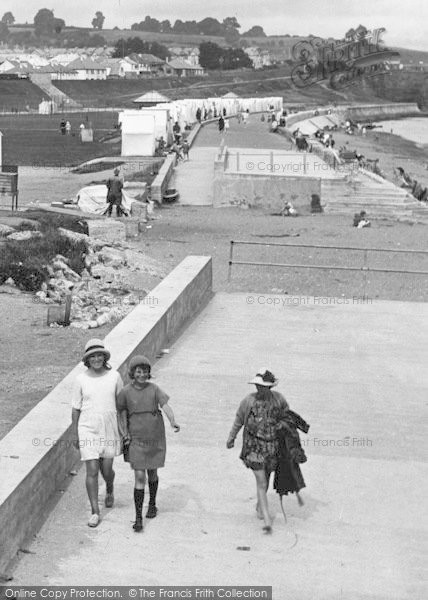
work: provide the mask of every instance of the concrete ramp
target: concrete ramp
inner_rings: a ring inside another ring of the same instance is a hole
[[[428,385],[427,359],[428,304],[373,301],[367,298],[344,299],[221,293],[216,296],[155,366],[155,381],[171,395],[170,403],[183,430],[175,435],[167,424],[167,467],[159,471],[158,518],[146,522],[143,534],[135,534],[131,528],[133,517],[133,474],[120,458],[116,462],[116,505],[112,510],[102,509],[102,523],[93,531],[87,527],[88,506],[82,470],[64,494],[50,518],[14,572],[14,585],[55,585],[272,585],[274,599],[331,600],[349,598],[357,600],[413,600],[425,596],[427,582],[424,555],[427,549],[427,524],[422,517],[427,495],[426,432],[423,417]],[[285,394],[292,408],[312,424],[308,436],[301,436],[309,461],[302,467],[307,486],[303,493],[305,507],[299,508],[294,496],[283,499],[288,520],[285,524],[275,492],[269,491],[269,503],[274,517],[273,536],[264,536],[256,516],[254,475],[239,462],[240,435],[233,451],[224,447],[239,402],[252,388],[247,382],[261,366],[270,367],[280,380],[278,390]]]
[[[184,205],[205,206],[213,205],[214,161],[217,149],[212,147],[202,147],[198,146],[195,150],[191,149],[189,154],[190,158],[189,161],[180,162],[176,167],[172,178],[168,186],[177,189],[180,194],[179,202]]]

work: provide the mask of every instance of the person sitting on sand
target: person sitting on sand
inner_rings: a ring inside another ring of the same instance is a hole
[[[372,226],[371,225],[371,224],[367,217],[366,212],[364,210],[359,213],[354,214],[353,226],[359,228],[359,229]]]

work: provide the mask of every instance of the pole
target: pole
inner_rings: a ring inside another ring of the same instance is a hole
[[[230,244],[229,262],[228,275],[228,280],[226,281],[230,282],[231,278],[232,271],[233,257],[234,241],[231,241]]]

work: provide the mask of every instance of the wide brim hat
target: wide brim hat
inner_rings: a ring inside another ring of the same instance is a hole
[[[128,367],[128,371],[130,372],[138,366],[143,366],[145,365],[150,367],[151,369],[151,363],[148,358],[143,355],[135,355],[130,359]]]
[[[82,360],[84,361],[88,358],[94,354],[98,353],[102,353],[106,356],[106,360],[110,360],[109,359],[111,355],[110,352],[106,349],[103,341],[97,338],[93,338],[88,341],[85,346],[84,353]]]
[[[261,368],[257,373],[255,377],[248,382],[249,384],[253,384],[271,388],[277,385],[278,380],[271,371],[265,368]]]

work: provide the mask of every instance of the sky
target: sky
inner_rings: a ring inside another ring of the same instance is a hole
[[[262,25],[267,35],[291,34],[306,36],[310,34],[322,37],[342,37],[349,28],[364,24],[369,30],[380,27],[386,27],[386,33],[383,38],[386,45],[404,47],[428,51],[428,43],[424,32],[428,18],[428,0],[323,0],[218,0],[207,4],[200,0],[109,0],[96,0],[90,3],[86,0],[75,0],[68,2],[61,0],[0,0],[0,14],[11,10],[17,23],[32,22],[39,8],[48,8],[54,11],[55,16],[64,19],[67,25],[90,26],[96,10],[100,10],[105,16],[104,28],[129,28],[133,23],[142,21],[146,15],[162,20],[168,19],[173,23],[176,19],[199,21],[206,17],[212,17],[221,21],[227,16],[235,16],[241,25],[242,32],[254,25]]]

